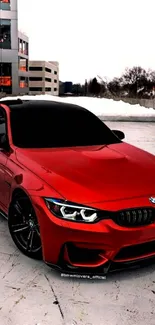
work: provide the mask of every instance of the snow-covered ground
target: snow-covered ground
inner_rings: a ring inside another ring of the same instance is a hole
[[[20,96],[17,98],[30,99],[35,99],[52,100],[56,101],[63,102],[73,103],[84,107],[92,112],[106,121],[141,121],[139,122],[145,121],[149,122],[150,121],[155,122],[155,110],[152,108],[146,108],[139,105],[131,105],[122,101],[115,101],[111,99],[100,98],[82,97],[65,97],[65,98],[48,95],[38,95],[36,96]],[[9,97],[6,99],[11,99],[15,97]]]

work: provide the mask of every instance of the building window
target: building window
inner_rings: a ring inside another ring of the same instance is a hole
[[[12,92],[12,64],[10,63],[1,63],[0,66],[0,92],[5,92],[3,93],[11,94]]]
[[[0,10],[10,10],[10,0],[0,0]]]
[[[54,71],[54,74],[57,75],[57,71]]]
[[[58,80],[54,79],[54,83],[57,83],[57,81]]]
[[[34,67],[30,66],[29,69],[29,71],[43,71],[43,67]]]
[[[51,69],[45,67],[45,71],[49,73],[53,72],[52,71]]]
[[[6,20],[0,19],[0,48],[3,49],[11,49],[11,20]]]
[[[29,43],[26,43],[26,53],[25,53],[28,57],[29,55]]]
[[[27,88],[28,86],[28,78],[26,77],[19,77],[19,87],[22,88]]]
[[[27,55],[26,42],[23,41],[23,54]]]
[[[42,88],[40,87],[30,87],[29,90],[33,92],[33,91],[38,92],[36,91],[41,92],[42,92]]]
[[[58,91],[57,90],[57,88],[54,88],[54,92]]]
[[[28,60],[26,59],[24,59],[20,57],[18,59],[19,70],[21,71],[28,72]]]
[[[47,88],[49,87],[45,88],[46,93],[47,92],[51,92],[51,88]]]
[[[45,78],[46,83],[47,82],[50,82],[51,84],[52,80],[53,79],[48,78]]]
[[[18,50],[21,54],[22,52],[22,40],[20,39],[18,39]]]
[[[29,80],[32,81],[42,81],[44,79],[41,77],[29,77]]]
[[[24,41],[23,41],[20,39],[18,39],[18,51],[23,54],[28,56],[28,43]]]

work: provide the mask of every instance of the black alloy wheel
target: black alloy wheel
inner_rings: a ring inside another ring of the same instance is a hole
[[[26,195],[22,194],[19,195],[19,194],[14,197],[12,201],[9,209],[8,224],[10,233],[13,240],[19,250],[27,256],[31,258],[38,259],[42,259],[42,247],[41,242],[40,231],[38,222],[34,209],[30,200]]]

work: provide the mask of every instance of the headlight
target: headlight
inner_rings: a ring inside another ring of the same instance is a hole
[[[98,211],[92,208],[87,207],[76,204],[62,200],[50,198],[45,198],[45,201],[48,208],[54,215],[60,218],[72,221],[81,222],[92,223],[98,220]]]

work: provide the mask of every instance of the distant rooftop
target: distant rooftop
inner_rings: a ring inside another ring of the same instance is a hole
[[[54,61],[40,60],[34,60],[30,59],[29,61],[30,65],[35,64],[41,64],[46,63],[47,64],[51,64],[58,68],[59,68],[59,62],[58,61]]]
[[[26,33],[20,30],[18,30],[18,38],[21,39],[26,42],[29,43],[29,38]]]
[[[19,28],[18,33],[20,33],[24,35],[27,37],[29,36],[25,33],[27,32],[25,32],[20,29]]]

